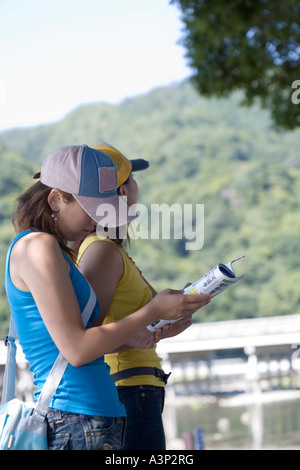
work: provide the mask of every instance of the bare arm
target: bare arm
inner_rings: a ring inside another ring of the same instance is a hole
[[[92,243],[87,249],[82,256],[79,263],[78,268],[83,275],[90,283],[96,294],[100,304],[100,315],[94,325],[101,325],[106,317],[109,307],[115,293],[119,280],[123,277],[124,268],[122,256],[116,246],[114,246],[112,242],[102,240],[102,241]]]
[[[69,276],[66,262],[54,237],[44,233],[34,233],[19,240],[13,248],[10,267],[12,279],[16,286],[32,293],[40,313],[51,336],[60,351],[70,364],[76,367],[88,363],[120,346],[134,333],[160,318],[167,319],[176,319],[191,314],[210,301],[210,296],[184,296],[175,291],[167,290],[160,293],[148,304],[133,314],[117,322],[106,325],[91,328],[86,330],[82,324],[80,308]]]
[[[108,311],[109,307],[114,295],[119,281],[122,277],[124,272],[124,265],[122,256],[117,247],[112,242],[101,240],[92,243],[87,249],[82,256],[79,263],[78,268],[90,283],[95,291],[100,303],[100,315],[94,325],[101,325]],[[161,334],[155,335],[144,328],[140,331],[135,333],[131,338],[127,338],[126,342],[115,350],[110,352],[120,352],[135,347],[145,349],[153,347],[160,338]],[[154,293],[153,289],[151,288],[152,293]]]
[[[101,240],[102,241],[92,243],[85,252],[81,258],[79,268],[82,273],[88,280],[93,287],[100,302],[100,318],[94,323],[98,325],[102,323],[106,315],[116,290],[118,281],[122,278],[124,270],[124,265],[122,256],[118,249],[112,242]],[[145,349],[154,347],[155,343],[165,338],[178,335],[192,324],[190,318],[185,318],[177,323],[166,325],[163,329],[159,329],[154,334],[145,328],[134,334],[131,338],[127,338],[125,343],[112,352],[119,352],[133,348]],[[148,281],[142,276],[151,291],[153,298],[157,295],[156,291]]]

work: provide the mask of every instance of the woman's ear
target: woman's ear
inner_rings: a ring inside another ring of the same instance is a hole
[[[127,194],[126,185],[124,184],[122,185],[118,188],[118,194],[121,196],[127,196]]]
[[[59,209],[60,203],[62,199],[62,193],[57,189],[52,189],[49,194],[48,197],[48,203],[52,211],[57,212]]]

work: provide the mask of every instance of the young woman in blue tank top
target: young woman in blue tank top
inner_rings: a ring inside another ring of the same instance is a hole
[[[32,186],[20,197],[13,221],[17,234],[10,247],[7,256],[5,286],[18,337],[34,377],[36,387],[35,400],[37,399],[59,351],[70,362],[50,405],[47,417],[49,450],[68,449],[85,450],[122,449],[125,415],[125,409],[119,400],[115,386],[109,374],[109,368],[103,360],[104,354],[114,350],[124,343],[133,334],[159,318],[168,319],[177,319],[194,312],[210,300],[204,296],[185,296],[176,291],[166,290],[160,293],[148,304],[128,317],[110,325],[92,326],[99,313],[99,304],[96,305],[86,329],[82,326],[81,313],[89,297],[89,284],[73,265],[74,255],[67,241],[78,241],[92,231],[97,223],[108,226],[125,225],[130,219],[126,204],[117,195],[117,180],[116,167],[108,156],[100,151],[84,146],[67,146],[52,152],[43,162],[38,182]]]

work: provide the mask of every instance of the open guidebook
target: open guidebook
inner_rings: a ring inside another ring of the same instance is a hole
[[[217,265],[206,274],[199,279],[195,282],[184,289],[183,293],[187,295],[200,294],[209,294],[214,297],[222,292],[243,278],[243,276],[237,277],[236,276],[233,269],[232,264],[246,256],[244,255],[226,264],[221,263]],[[154,324],[148,325],[147,329],[153,332],[166,324],[175,322],[178,320],[157,320]]]

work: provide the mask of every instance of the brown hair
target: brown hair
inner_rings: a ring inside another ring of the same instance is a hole
[[[67,240],[64,239],[55,222],[51,214],[52,212],[48,202],[48,197],[52,189],[39,181],[27,189],[18,199],[18,204],[12,218],[13,225],[17,233],[27,230],[36,230],[52,234],[57,240],[62,250],[70,257],[73,262],[75,261],[75,253],[67,244]],[[65,201],[70,202],[74,199],[72,195],[62,191],[62,194]]]

